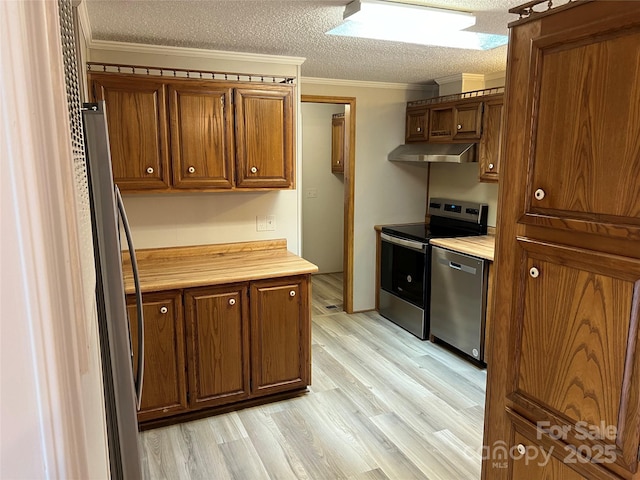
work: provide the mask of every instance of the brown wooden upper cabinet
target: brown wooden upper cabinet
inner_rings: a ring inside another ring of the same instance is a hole
[[[504,99],[502,94],[484,102],[482,134],[479,144],[479,151],[478,155],[479,167],[479,177],[481,181],[488,182],[497,182],[499,177],[501,148],[503,129],[502,125],[504,106]]]
[[[113,176],[116,182],[122,190],[146,190],[151,189],[160,190],[169,188],[170,180],[168,130],[166,103],[166,85],[161,81],[150,78],[135,78],[124,76],[90,74],[91,92],[94,101],[104,100],[107,106],[106,111],[109,135]]]
[[[449,101],[449,97],[442,97],[445,101],[440,102],[438,98],[418,101],[408,103],[406,113],[406,142],[449,142],[453,143],[470,142],[478,142],[478,161],[480,165],[479,179],[483,182],[498,182],[503,127],[502,122],[503,117],[504,93],[495,93],[496,89],[488,89],[489,94]]]
[[[290,189],[295,187],[294,156],[293,85],[211,81],[188,79],[170,79],[127,74],[103,73],[89,73],[92,99],[105,101],[111,146],[114,180],[124,191],[169,192],[230,189]]]
[[[235,88],[236,155],[237,187],[270,188],[290,188],[293,184],[293,101],[292,87],[272,87],[260,88]]]
[[[428,120],[429,110],[425,107],[408,107],[406,113],[406,142],[423,142],[428,140]]]
[[[231,110],[232,89],[227,87],[217,87],[213,85],[189,85],[169,85],[169,110],[173,175],[173,187],[178,188],[232,188],[234,184],[233,151],[233,120]]]
[[[332,115],[331,168],[332,173],[344,173],[344,164],[348,157],[348,137],[346,130],[345,113],[337,113]]]
[[[471,102],[465,101],[453,105],[445,106],[439,106],[431,108],[429,114],[429,129],[428,140],[432,142],[457,140],[468,139],[479,139],[481,134],[482,120],[482,101],[476,101]]]

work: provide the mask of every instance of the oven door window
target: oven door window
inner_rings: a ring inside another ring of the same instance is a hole
[[[424,302],[425,296],[425,275],[426,253],[391,243],[382,240],[381,245],[381,288],[421,308],[425,306]]]

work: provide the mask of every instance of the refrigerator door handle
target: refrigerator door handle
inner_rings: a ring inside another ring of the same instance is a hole
[[[144,369],[144,325],[142,297],[139,278],[137,262],[130,229],[120,190],[115,184],[115,194],[119,213],[123,224],[128,246],[132,267],[135,290],[137,314],[138,343],[137,347],[138,355],[137,371],[135,377],[135,383],[136,401],[137,409],[140,410],[141,404]]]

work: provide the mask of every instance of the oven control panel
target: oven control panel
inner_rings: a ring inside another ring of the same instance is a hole
[[[478,224],[486,224],[487,219],[488,205],[481,203],[447,199],[439,198],[432,198],[429,203],[429,214],[432,216],[454,218],[462,221],[471,222]]]

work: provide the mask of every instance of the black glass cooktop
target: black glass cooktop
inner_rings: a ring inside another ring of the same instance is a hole
[[[471,226],[463,225],[454,226],[450,225],[432,225],[425,223],[419,223],[415,224],[410,224],[390,225],[382,227],[382,232],[401,238],[425,242],[432,238],[441,238],[467,236],[481,235],[487,231],[485,226],[484,232],[479,226],[475,225]]]
[[[425,241],[432,237],[428,223],[420,223],[418,224],[391,225],[382,227],[382,232],[399,237],[419,241]]]

